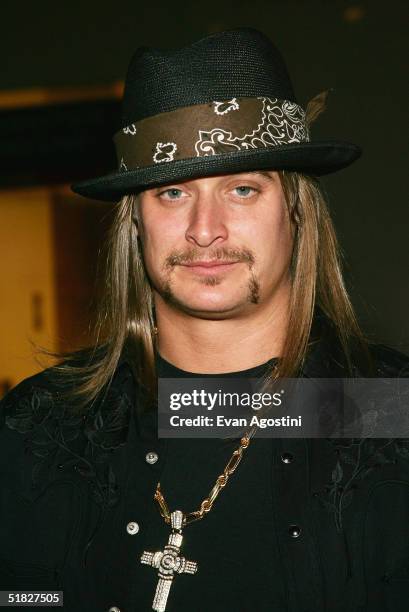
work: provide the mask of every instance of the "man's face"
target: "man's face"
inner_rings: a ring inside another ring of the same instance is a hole
[[[278,172],[248,172],[198,179],[147,190],[138,195],[138,228],[146,269],[156,295],[157,304],[163,301],[194,316],[217,319],[241,315],[272,302],[278,291],[289,285],[289,269],[293,245],[292,229]]]

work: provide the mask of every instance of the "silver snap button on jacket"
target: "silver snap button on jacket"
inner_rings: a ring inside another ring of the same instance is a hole
[[[147,463],[152,465],[156,463],[158,460],[158,455],[156,452],[152,451],[147,453],[145,458]]]
[[[134,535],[138,533],[139,531],[139,527],[138,523],[134,522],[129,522],[126,528],[128,533],[132,535]]]
[[[281,461],[286,464],[291,464],[294,458],[292,454],[288,452],[284,452],[281,456]]]
[[[300,536],[301,532],[301,527],[298,525],[290,525],[289,528],[289,533],[292,538],[297,538]]]
[[[111,606],[108,611],[109,612],[121,612],[120,608],[116,606]]]

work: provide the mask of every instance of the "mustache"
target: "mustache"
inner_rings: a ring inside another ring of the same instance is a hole
[[[248,264],[251,269],[255,262],[255,256],[251,251],[245,248],[232,248],[220,247],[204,253],[204,252],[195,248],[183,251],[176,251],[169,254],[164,263],[164,268],[168,270],[179,264],[193,263],[197,261],[213,261],[215,260],[227,263],[234,262],[243,262]]]

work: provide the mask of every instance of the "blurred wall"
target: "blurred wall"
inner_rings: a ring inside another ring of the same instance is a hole
[[[0,396],[19,381],[53,363],[54,359],[38,351],[42,347],[51,351],[64,351],[86,346],[90,342],[99,292],[98,277],[98,257],[106,238],[106,234],[111,220],[110,205],[86,200],[69,192],[66,188],[45,188],[19,189],[0,192],[0,276],[2,283],[0,306]]]
[[[2,285],[0,305],[0,335],[1,339],[0,362],[0,393],[40,367],[36,366],[31,349],[30,340],[54,350],[56,346],[56,306],[54,276],[54,268],[51,196],[47,189],[32,189],[3,192],[0,198],[0,242],[1,246],[0,275]]]

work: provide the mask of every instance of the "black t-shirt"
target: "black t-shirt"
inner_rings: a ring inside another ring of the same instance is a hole
[[[272,470],[274,439],[253,439],[245,453],[239,466],[217,498],[211,511],[201,520],[188,525],[183,531],[184,537],[180,555],[199,564],[196,575],[175,575],[166,610],[170,612],[194,610],[198,612],[219,611],[284,610],[286,598],[281,559],[277,536],[277,527],[273,510]],[[166,465],[160,477],[161,487],[171,511],[178,509],[187,512],[199,509],[201,503],[207,496],[238,444],[239,440],[213,439],[169,439],[167,443]],[[224,374],[196,374],[180,370],[157,355],[158,376],[171,378],[182,377],[259,378],[274,363],[275,359],[259,366],[243,371]],[[152,522],[150,534],[146,534],[146,549],[153,551],[162,549],[167,542],[170,530],[155,507],[156,517]],[[153,599],[157,581],[157,572],[152,568],[142,565],[138,573],[144,584],[142,611]]]

